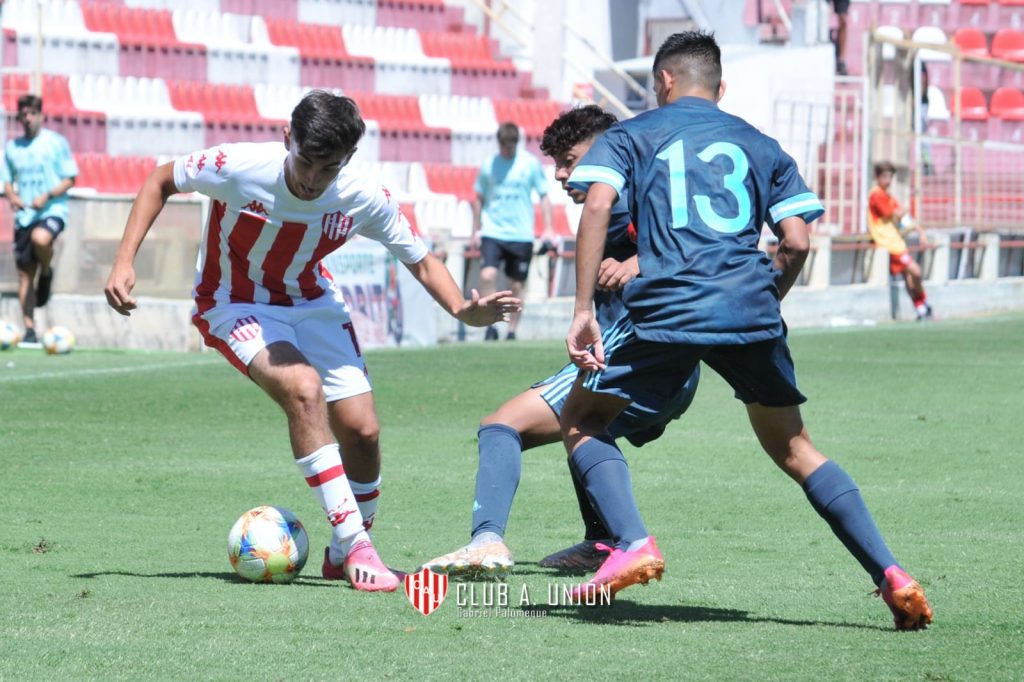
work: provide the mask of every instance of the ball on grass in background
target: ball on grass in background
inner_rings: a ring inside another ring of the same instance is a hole
[[[20,333],[14,325],[5,321],[0,321],[0,351],[7,350],[12,350],[17,347],[21,339]]]
[[[68,328],[61,326],[53,326],[46,331],[42,338],[42,346],[47,354],[54,355],[66,354],[71,352],[75,345],[75,336]]]
[[[295,579],[305,564],[308,556],[308,536],[302,524],[293,513],[284,508],[272,506],[260,506],[245,512],[236,522],[228,535],[228,555],[233,568],[241,577],[253,582],[287,583]]]

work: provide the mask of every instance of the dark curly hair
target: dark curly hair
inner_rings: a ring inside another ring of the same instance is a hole
[[[541,151],[547,156],[552,157],[563,154],[577,144],[602,133],[617,122],[617,118],[612,114],[605,111],[596,105],[589,105],[581,107],[573,108],[560,114],[544,131],[540,147]]]

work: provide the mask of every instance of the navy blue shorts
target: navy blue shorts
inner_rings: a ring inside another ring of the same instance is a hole
[[[520,242],[500,240],[482,236],[480,249],[481,253],[481,267],[492,267],[499,268],[504,262],[504,273],[509,279],[520,282],[526,281],[533,252],[533,242]]]
[[[759,342],[740,345],[709,345],[679,344],[645,341],[638,338],[630,318],[624,317],[611,329],[604,333],[606,370],[587,373],[582,386],[592,392],[607,393],[641,404],[659,404],[688,381],[701,360],[723,377],[734,390],[736,398],[746,404],[758,404],[769,407],[786,407],[799,405],[807,400],[796,387],[795,368],[784,336]]]
[[[54,240],[65,230],[65,224],[62,219],[50,216],[34,222],[24,227],[16,228],[14,235],[14,254],[16,265],[21,269],[26,269],[36,262],[31,236],[32,231],[38,227],[44,228],[52,234]]]
[[[675,392],[665,399],[645,401],[641,399],[630,403],[616,418],[609,427],[610,434],[615,438],[624,437],[634,446],[639,447],[660,437],[669,423],[682,415],[691,404],[699,382],[700,371],[698,365],[681,387],[677,387]],[[571,362],[558,373],[533,385],[533,388],[544,387],[541,396],[556,415],[560,415],[569,392],[576,380],[579,371]]]

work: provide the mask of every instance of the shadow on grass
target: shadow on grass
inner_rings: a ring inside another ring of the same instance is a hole
[[[102,571],[87,573],[73,574],[69,577],[78,578],[86,578],[90,579],[107,576],[119,576],[143,578],[184,579],[212,579],[242,585],[274,585],[274,583],[253,583],[245,580],[233,572],[206,572],[196,571],[149,573],[141,573],[126,571]],[[300,576],[290,583],[286,583],[283,585],[292,585],[322,587],[337,587],[330,582],[317,578],[305,578]]]
[[[695,622],[773,623],[782,625],[850,628],[855,629],[888,631],[893,628],[876,625],[754,616],[742,610],[712,608],[699,606],[638,604],[617,599],[612,606],[594,607],[534,605],[532,609],[546,612],[548,617],[569,619],[582,623],[636,626],[645,624]]]

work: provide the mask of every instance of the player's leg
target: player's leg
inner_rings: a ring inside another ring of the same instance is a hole
[[[762,445],[778,466],[801,486],[815,511],[828,523],[834,533],[869,574],[892,611],[897,629],[918,629],[926,627],[932,620],[932,611],[919,584],[901,568],[880,533],[854,481],[840,465],[826,458],[813,446],[802,423],[798,407],[774,408],[753,404],[747,406],[751,423]]]
[[[478,289],[482,297],[495,293],[498,274],[498,268],[502,260],[502,253],[500,244],[497,240],[487,237],[482,237],[480,245],[480,267]],[[498,330],[492,325],[485,330],[485,340],[498,340]]]
[[[523,450],[561,440],[557,417],[542,397],[542,387],[534,387],[512,398],[482,420],[478,435],[479,457],[473,504],[471,538],[469,544],[423,564],[433,571],[461,577],[505,577],[515,564],[512,555],[504,541],[504,536],[513,500],[520,480]]]
[[[39,276],[36,288],[36,307],[42,307],[46,305],[50,297],[53,278],[52,260],[54,255],[54,244],[57,237],[64,229],[64,223],[59,218],[46,218],[41,224],[31,229],[31,237],[35,259],[39,265]]]
[[[719,347],[704,358],[705,362],[725,378],[736,391],[736,397],[746,404],[751,424],[760,444],[780,469],[802,486],[812,506],[829,525],[835,534],[868,573],[879,589],[884,591],[886,582],[905,575],[884,541],[853,480],[839,465],[823,456],[812,443],[803,424],[799,405],[806,400],[797,388],[794,365],[784,336],[768,341],[741,346]],[[931,612],[923,593],[917,585],[920,607],[916,615],[922,628],[931,618]],[[902,587],[911,588],[909,577]],[[901,618],[897,613],[897,626],[901,628]]]
[[[248,365],[249,375],[285,412],[296,465],[319,503],[332,527],[332,537],[324,559],[324,576],[333,579],[347,577],[355,588],[368,591],[394,591],[398,581],[386,568],[379,577],[375,572],[365,576],[345,570],[350,562],[361,557],[366,550],[373,551],[343,465],[339,450],[328,423],[327,409],[319,373],[293,344],[276,341],[259,353]]]
[[[362,526],[369,531],[377,511],[380,495],[381,457],[379,447],[379,426],[372,389],[354,330],[345,310],[341,292],[332,292],[309,304],[295,324],[297,343],[321,379],[330,431],[340,447],[341,463],[346,474]],[[363,533],[347,549],[331,543],[323,568],[324,576],[331,579],[347,578],[358,590],[389,591],[398,587],[399,578],[381,562],[367,535]]]
[[[36,297],[34,284],[38,266],[36,262],[32,246],[31,237],[32,228],[24,228],[15,230],[14,239],[14,254],[15,262],[18,273],[18,298],[25,330],[23,342],[36,343],[38,339],[34,324],[34,314]]]
[[[907,255],[908,261],[903,272],[904,279],[907,291],[913,302],[918,319],[922,320],[932,316],[932,310],[930,304],[927,303],[927,298],[923,284],[923,274],[918,263]]]
[[[613,394],[593,392],[583,387],[582,376],[568,396],[561,417],[563,437],[570,460],[570,467],[585,489],[590,500],[612,537],[614,545],[597,547],[608,551],[609,555],[591,579],[573,589],[573,597],[582,601],[587,594],[609,588],[612,595],[633,584],[646,583],[652,578],[660,579],[664,568],[664,560],[652,537],[648,533],[638,509],[627,464],[615,442],[607,432],[608,425],[629,404],[629,400]]]
[[[379,423],[372,391],[328,402],[328,413],[331,429],[341,449],[343,463],[362,515],[365,529],[370,530],[377,510],[379,493],[381,462],[379,443]]]

